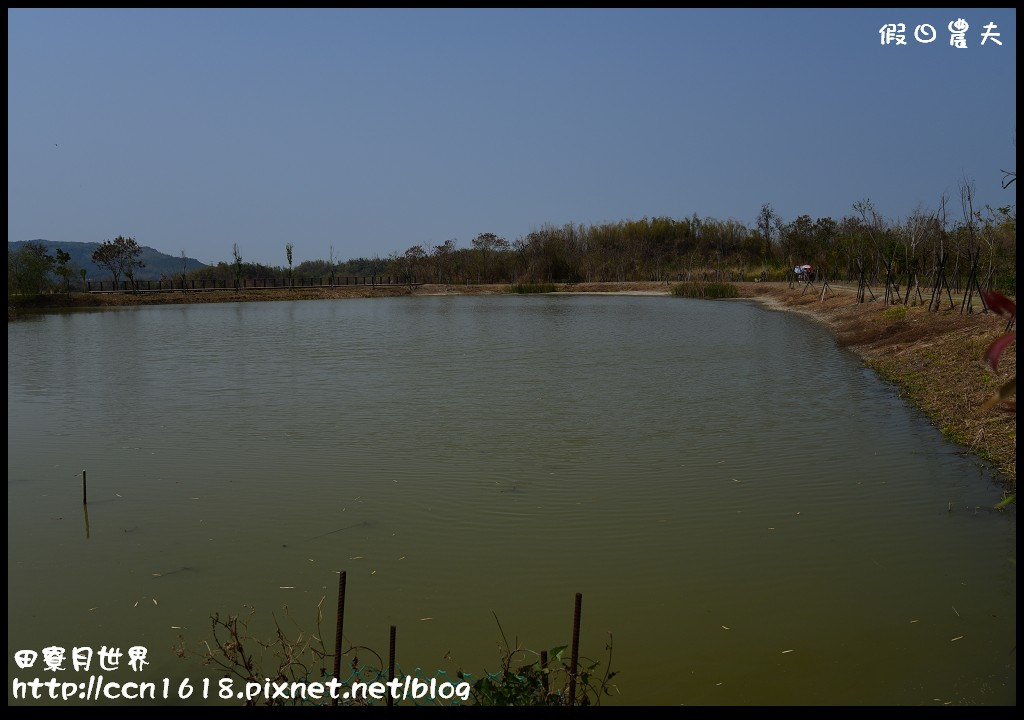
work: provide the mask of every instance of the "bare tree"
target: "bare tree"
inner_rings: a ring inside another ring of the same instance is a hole
[[[981,289],[978,281],[977,274],[980,257],[980,246],[976,238],[976,222],[977,218],[973,206],[973,200],[976,193],[974,183],[965,178],[960,185],[961,205],[965,228],[967,233],[968,277],[963,300],[961,306],[961,313],[966,309],[968,313],[973,312],[972,303],[975,289],[981,298],[983,309],[987,310],[984,299],[981,295]]]
[[[935,213],[926,213],[922,208],[918,207],[905,222],[903,236],[905,240],[904,244],[905,264],[907,272],[907,282],[904,300],[904,305],[909,304],[911,294],[916,288],[919,300],[921,299],[919,275],[920,259],[918,255],[918,247],[934,227],[936,220]]]
[[[772,244],[772,238],[773,222],[777,216],[775,212],[769,203],[762,204],[757,220],[757,227],[762,237],[762,246],[761,251],[763,263],[763,279],[767,279],[768,267],[768,257],[771,252]]]
[[[236,292],[241,290],[242,266],[242,258],[238,244],[234,242],[233,247],[233,265],[232,265],[235,281],[235,288]]]
[[[184,249],[180,250],[180,256],[182,264],[181,276],[182,286],[182,290],[187,293],[187,278],[188,258]]]

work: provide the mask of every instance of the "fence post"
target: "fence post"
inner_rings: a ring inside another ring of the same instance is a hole
[[[581,612],[582,593],[576,593],[573,622],[571,660],[569,694],[569,706],[575,705],[575,698],[577,679],[579,652],[579,639]]]
[[[339,584],[339,590],[337,610],[335,649],[333,676],[335,680],[340,682],[340,667],[342,640],[343,636],[344,613],[346,582],[346,571],[340,571]],[[337,707],[341,693],[339,686],[338,692],[338,696],[333,698],[332,704]]]
[[[391,624],[390,631],[389,658],[388,677],[388,682],[394,679],[396,634],[396,626]],[[387,695],[387,706],[389,707],[393,706],[393,697],[389,687],[389,691]]]

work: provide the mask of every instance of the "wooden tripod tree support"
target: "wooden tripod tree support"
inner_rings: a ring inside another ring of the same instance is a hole
[[[976,289],[982,304],[982,312],[988,312],[987,305],[982,294],[977,274],[977,270],[980,259],[981,251],[979,247],[976,252],[972,254],[970,249],[968,249],[968,257],[971,264],[971,268],[969,274],[965,294],[961,304],[960,314],[963,314],[965,307],[968,314],[973,314],[973,295]]]
[[[836,294],[832,289],[828,280],[823,278],[823,282],[820,297],[820,302],[824,302],[826,298],[826,293],[829,293],[829,297],[835,296]]]
[[[886,282],[884,300],[885,305],[889,305],[891,300],[893,305],[901,301],[901,298],[898,286],[895,279],[893,270],[894,260],[894,256],[886,260],[883,256],[881,259],[886,268]],[[891,299],[895,296],[895,300]]]
[[[918,263],[915,258],[913,265],[908,269],[907,284],[903,304],[908,306],[912,290],[916,291],[918,304],[923,304],[923,297],[921,293],[918,271]]]
[[[944,251],[940,256],[936,276],[936,280],[931,295],[929,306],[929,311],[933,310],[938,311],[942,303],[941,298],[942,289],[945,289],[950,305],[948,309],[952,310],[955,306],[951,293],[948,280],[946,279],[945,270],[947,259],[947,255]]]
[[[877,299],[866,280],[865,275],[865,270],[862,262],[859,258],[856,262],[859,271],[858,292],[857,298],[859,303],[864,303],[866,299],[866,295],[865,292],[871,295],[871,301],[875,301]]]

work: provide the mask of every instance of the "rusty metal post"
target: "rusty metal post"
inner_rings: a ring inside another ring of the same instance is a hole
[[[581,593],[576,593],[573,623],[570,676],[569,693],[569,706],[575,705],[575,700],[579,653],[579,641],[582,595]]]
[[[394,679],[395,656],[396,636],[396,626],[391,624],[390,631],[389,664],[388,671],[388,682]],[[393,706],[393,698],[390,687],[389,685],[387,696],[387,706]]]
[[[333,672],[333,677],[340,682],[340,666],[344,619],[345,594],[346,590],[346,571],[340,571],[339,582],[339,589],[337,609],[335,649]],[[338,693],[339,697],[334,698],[332,704],[337,706],[341,692],[339,687]]]

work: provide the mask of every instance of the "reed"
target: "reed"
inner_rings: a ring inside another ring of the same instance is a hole
[[[673,296],[679,297],[709,299],[736,298],[739,294],[737,286],[730,283],[717,283],[685,282],[673,286],[671,292]]]

